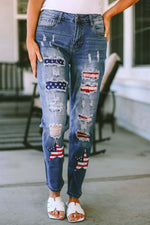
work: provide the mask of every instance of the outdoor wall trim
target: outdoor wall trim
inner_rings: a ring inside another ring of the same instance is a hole
[[[117,123],[119,126],[124,128],[132,132],[133,132],[142,137],[145,139],[150,140],[150,133],[146,131],[139,128],[140,127],[135,126],[132,124],[128,122],[123,120],[124,119],[118,118],[117,119]]]
[[[115,79],[111,87],[111,89],[115,90],[117,96],[120,96],[137,101],[145,103],[150,104],[150,67],[148,68],[142,67],[144,68],[133,68],[130,70],[124,69],[124,67],[123,67],[119,69]]]

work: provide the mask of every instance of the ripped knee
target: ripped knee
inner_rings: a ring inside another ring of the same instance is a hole
[[[60,138],[62,131],[62,125],[58,124],[60,125],[57,124],[55,125],[50,125],[49,129],[50,133],[50,136],[54,138]]]

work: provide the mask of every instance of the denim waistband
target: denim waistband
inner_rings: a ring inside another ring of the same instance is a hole
[[[100,14],[74,14],[60,11],[47,9],[43,9],[42,12],[45,14],[52,16],[52,15],[56,17],[57,17],[58,21],[57,20],[58,24],[61,20],[66,20],[72,22],[91,22],[92,25],[93,23],[93,22],[97,17],[101,18],[100,17],[102,18],[102,15]]]

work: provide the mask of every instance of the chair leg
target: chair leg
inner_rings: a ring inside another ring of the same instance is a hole
[[[27,142],[29,131],[32,115],[32,111],[30,111],[30,112],[27,123],[25,131],[24,139],[24,143],[27,147],[28,141]]]
[[[91,155],[95,155],[103,153],[103,155],[106,151],[106,149],[102,149],[97,151],[96,148],[96,143],[100,142],[98,141],[96,141],[96,127],[95,125],[93,136],[93,152],[89,155],[93,156]]]
[[[32,115],[33,111],[34,98],[35,96],[37,85],[38,84],[34,83],[33,95],[32,96],[31,102],[30,109],[29,113],[26,127],[24,135],[24,142],[23,142],[26,147],[28,144],[28,140],[27,142],[29,131],[31,120]]]
[[[100,121],[98,125],[99,127],[99,142],[103,142],[111,139],[110,137],[103,138],[102,133],[103,123]]]
[[[112,121],[112,132],[115,133],[115,118],[113,116]]]

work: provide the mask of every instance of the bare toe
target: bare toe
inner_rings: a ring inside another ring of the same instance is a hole
[[[59,217],[60,219],[64,219],[65,217],[65,213],[62,211],[59,212]]]

